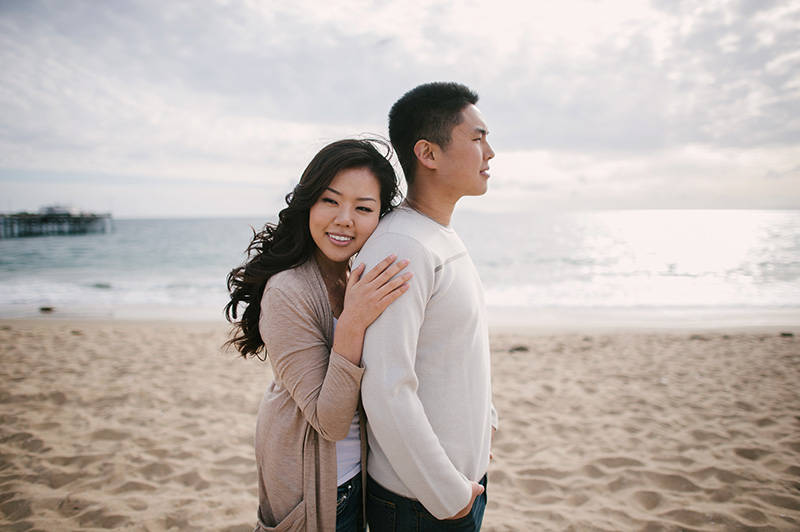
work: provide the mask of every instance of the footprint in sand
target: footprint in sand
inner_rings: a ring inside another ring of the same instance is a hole
[[[680,475],[668,474],[663,474],[651,472],[646,472],[645,475],[654,485],[662,489],[671,491],[688,492],[694,492],[701,491],[700,488],[688,479]]]
[[[755,448],[737,448],[733,451],[739,456],[746,459],[756,461],[766,455],[771,454],[771,452],[763,449]]]
[[[68,495],[68,496],[59,502],[57,508],[60,514],[65,517],[71,517],[81,513],[84,510],[91,504],[89,502]]]
[[[535,469],[527,469],[520,471],[520,474],[529,477],[542,477],[551,478],[559,480],[569,476],[570,473],[560,471],[555,469],[547,468],[537,468]]]
[[[152,484],[147,483],[138,481],[130,481],[117,488],[113,490],[113,493],[118,494],[128,493],[133,492],[152,492],[158,489],[158,487]]]
[[[729,520],[718,515],[682,509],[683,510],[673,510],[660,515],[659,516],[668,520],[677,522],[687,526],[696,527],[718,524],[725,520]]]
[[[733,472],[715,467],[707,467],[691,474],[692,477],[696,479],[705,480],[709,478],[715,478],[721,482],[727,484],[732,484],[746,480],[746,478]]]
[[[131,522],[130,518],[126,516],[108,514],[102,509],[89,511],[79,516],[78,519],[81,526],[87,528],[98,528],[102,530],[107,530],[117,528]]]
[[[125,502],[126,502],[127,506],[133,510],[139,512],[145,511],[149,506],[144,500],[136,498],[127,498]]]
[[[796,466],[790,466],[785,469],[786,474],[800,477],[800,467]]]
[[[734,512],[743,519],[753,524],[758,525],[766,523],[768,519],[766,515],[758,509],[745,507],[740,507],[738,508],[734,508]]]
[[[800,497],[794,497],[770,494],[756,494],[756,496],[765,502],[773,506],[796,511],[800,511]]]
[[[173,468],[167,464],[161,463],[152,463],[143,467],[138,471],[148,480],[163,478],[173,473]]]
[[[221,460],[216,461],[215,464],[217,466],[224,469],[235,469],[242,468],[250,470],[255,468],[255,463],[254,459],[237,456],[234,456],[229,458]]]
[[[655,492],[651,491],[639,491],[633,494],[633,500],[646,510],[652,510],[660,505],[662,501],[662,496]]]
[[[22,499],[14,499],[13,497],[17,494],[11,494],[12,498],[11,499],[0,503],[0,511],[6,518],[12,522],[16,522],[31,516],[32,514],[31,506],[29,501]]]
[[[603,458],[595,460],[591,463],[596,463],[609,468],[634,467],[640,467],[644,465],[643,463],[635,459],[624,457],[611,457],[607,458]]]
[[[203,490],[208,488],[211,484],[202,477],[199,473],[192,471],[192,472],[181,474],[183,475],[178,475],[169,480],[178,482],[188,487],[192,487],[198,490]]]
[[[128,439],[131,437],[131,433],[127,431],[123,431],[112,429],[103,429],[94,432],[89,436],[93,439],[116,441],[119,441]]]
[[[32,434],[27,432],[18,432],[4,438],[0,439],[0,444],[10,444],[30,452],[43,452],[49,450],[41,439],[37,438]]]
[[[43,483],[53,489],[58,489],[80,479],[81,477],[81,472],[75,472],[67,473],[54,470],[50,470],[40,474],[39,476]]]
[[[553,483],[542,479],[534,478],[518,478],[516,482],[527,494],[536,495],[549,491],[556,491],[556,488]]]

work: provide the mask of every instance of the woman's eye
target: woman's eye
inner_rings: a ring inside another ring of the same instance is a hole
[[[324,203],[332,204],[335,205],[336,203],[336,201],[332,198],[325,197],[320,200]]]
[[[358,207],[358,210],[369,213],[373,212],[373,209],[368,207]]]

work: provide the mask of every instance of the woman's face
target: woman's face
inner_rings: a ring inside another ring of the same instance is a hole
[[[344,263],[360,250],[377,225],[380,217],[380,187],[377,179],[370,170],[363,168],[354,168],[340,171],[310,209],[309,218],[309,228],[317,249],[316,253],[319,260],[323,256],[334,263]]]

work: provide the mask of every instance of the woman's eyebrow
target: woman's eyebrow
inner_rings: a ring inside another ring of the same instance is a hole
[[[376,198],[370,197],[359,197],[358,196],[357,201],[368,201],[377,202]],[[342,195],[340,192],[333,188],[329,186],[330,187],[326,187],[327,190],[335,194],[340,196]]]

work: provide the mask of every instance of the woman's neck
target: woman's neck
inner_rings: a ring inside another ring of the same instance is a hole
[[[338,263],[328,260],[327,257],[320,257],[321,253],[318,253],[316,258],[318,267],[326,289],[331,310],[334,318],[338,318],[343,310],[344,304],[344,299],[346,288],[348,272],[347,263]]]
[[[338,280],[342,280],[346,281],[348,269],[348,264],[345,262],[342,263],[334,262],[329,259],[323,254],[317,250],[315,257],[318,267],[323,277],[332,281]]]

